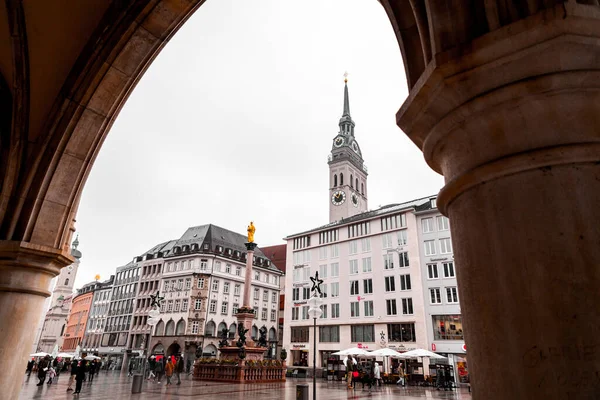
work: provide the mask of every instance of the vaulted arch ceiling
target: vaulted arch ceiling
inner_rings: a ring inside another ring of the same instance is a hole
[[[104,139],[125,101],[148,66],[172,36],[205,0],[66,0],[40,1],[4,0],[0,5],[0,94],[0,174],[0,240],[29,242],[44,246],[66,250],[73,230],[73,223],[83,186]],[[564,0],[380,0],[390,20],[402,52],[409,88],[414,89],[427,70],[468,53],[473,40],[546,9],[560,14]],[[598,4],[598,0],[580,0],[576,3]]]

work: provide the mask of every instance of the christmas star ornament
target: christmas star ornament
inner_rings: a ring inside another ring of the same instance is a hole
[[[323,280],[318,278],[318,271],[315,272],[315,277],[311,277],[310,279],[311,279],[313,285],[311,291],[317,291],[320,297],[322,293],[320,287],[320,286],[323,282]]]
[[[156,291],[158,292],[154,295],[151,295],[151,307],[157,306],[159,309],[161,304],[164,299],[164,297],[160,297],[160,291]]]

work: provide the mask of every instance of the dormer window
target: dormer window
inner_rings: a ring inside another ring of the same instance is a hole
[[[239,258],[241,254],[240,251],[235,251],[234,253],[234,257]]]
[[[216,250],[218,253],[222,253],[223,251],[223,247],[221,246],[216,246]]]
[[[203,250],[208,251],[209,249],[209,244],[204,244],[203,246]]]
[[[226,249],[226,254],[229,256],[233,255],[232,254],[232,249],[228,249],[230,248]]]
[[[430,204],[432,208],[437,208],[437,205],[436,198],[432,198],[431,200],[430,198]]]

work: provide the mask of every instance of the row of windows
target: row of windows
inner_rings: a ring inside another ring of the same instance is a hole
[[[381,226],[381,232],[385,231],[399,228],[406,227],[406,216],[403,212],[402,214],[397,214],[390,216],[380,218]]]
[[[306,235],[298,238],[293,239],[293,250],[302,249],[310,246],[310,235]]]
[[[333,242],[335,242],[340,239],[339,238],[339,233],[338,229],[329,229],[331,230],[324,231],[319,233],[319,244],[325,244]]]
[[[142,276],[157,274],[161,274],[162,264],[155,264],[153,265],[147,265],[142,267]]]
[[[454,262],[444,262],[442,264],[443,278],[455,278],[455,273]],[[440,275],[438,266],[437,262],[432,264],[427,264],[427,269],[428,279],[438,279]]]
[[[350,178],[350,188],[356,188],[357,192],[359,188],[359,180],[358,178],[354,178],[354,177],[351,173]],[[343,173],[340,173],[340,179],[339,186],[343,186],[344,184],[344,178]],[[334,187],[338,187],[338,175],[334,173]],[[360,185],[361,192],[364,196],[364,183],[361,182]]]
[[[415,323],[402,323],[400,324],[387,324],[388,342],[407,342],[411,343],[416,342]],[[370,342],[375,342],[376,338],[373,324],[368,324],[364,325],[354,325],[350,326],[351,332],[351,342],[357,343]],[[340,343],[340,325],[331,325],[329,326],[323,326],[319,327],[319,342],[328,343]],[[291,327],[291,343],[308,343],[310,340],[310,330],[307,325],[306,327]]]
[[[434,217],[428,218],[423,218],[421,222],[422,222],[422,233],[430,233],[435,231],[434,226]],[[449,230],[449,219],[444,216],[437,216],[435,218],[437,222],[437,231],[445,231]]]
[[[440,254],[449,254],[453,252],[451,238],[443,238],[439,240],[439,246]],[[437,248],[435,240],[428,240],[424,242],[424,246],[425,256],[429,256],[437,254]]]
[[[130,278],[139,276],[140,270],[140,268],[132,268],[130,269],[125,271],[117,272],[115,279],[115,284],[117,284],[122,280]]]
[[[370,224],[367,220],[367,222],[363,222],[354,224],[348,226],[348,238],[351,238],[359,236],[367,235],[371,233],[370,228]]]
[[[339,303],[332,304],[324,304],[320,306],[322,311],[321,319],[325,319],[330,318],[335,319],[340,317]],[[299,320],[301,315],[302,320],[309,320],[309,306],[305,306],[292,308],[292,320]],[[401,298],[400,301],[402,315],[414,315],[413,301],[412,298]],[[374,317],[374,305],[373,300],[362,300],[363,317]],[[398,315],[397,303],[397,299],[386,299],[386,315],[390,316],[394,316]],[[359,301],[350,302],[350,317],[355,318],[361,317],[361,306]],[[328,315],[328,306],[331,310],[331,316]]]
[[[454,287],[436,288],[429,288],[430,296],[430,304],[434,305],[443,303],[441,293],[445,288],[445,300],[447,304],[455,304],[459,303],[457,287],[453,286]]]

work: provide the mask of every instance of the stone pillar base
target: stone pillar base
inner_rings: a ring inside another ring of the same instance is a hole
[[[49,287],[51,279],[58,275],[61,268],[72,263],[73,259],[67,253],[60,250],[23,242],[0,241],[0,357],[6,365],[11,365],[0,376],[0,388],[2,388],[2,398],[11,399],[18,399],[25,365],[31,352],[37,326],[41,315],[44,311],[43,307],[46,297],[50,296]]]

